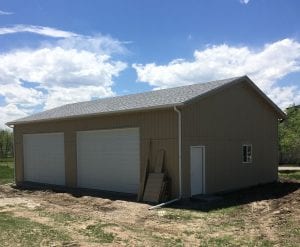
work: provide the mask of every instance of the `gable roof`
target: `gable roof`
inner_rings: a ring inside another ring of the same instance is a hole
[[[278,115],[284,117],[285,115],[261,90],[257,88],[253,82],[246,76],[238,77],[222,80],[213,81],[205,83],[201,83],[184,86],[153,91],[142,93],[106,98],[90,101],[76,103],[64,105],[13,121],[7,123],[8,126],[24,123],[36,122],[54,120],[65,119],[77,117],[89,116],[113,113],[134,111],[152,109],[166,108],[183,105],[196,98],[206,95],[224,87],[244,80],[248,81],[275,109],[280,114]]]

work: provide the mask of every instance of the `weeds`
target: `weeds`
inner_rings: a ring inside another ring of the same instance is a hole
[[[106,232],[105,232],[104,228],[108,226],[115,225],[113,224],[108,224],[98,223],[96,224],[87,226],[83,233],[94,241],[98,242],[99,243],[111,243],[113,242],[115,237],[114,234]]]
[[[7,213],[0,213],[0,233],[1,231],[0,238],[1,246],[14,246],[18,245],[25,246],[33,246],[40,245],[43,243],[50,243],[54,244],[63,243],[70,240],[69,236],[49,226],[40,223],[34,222],[26,218],[15,217]]]

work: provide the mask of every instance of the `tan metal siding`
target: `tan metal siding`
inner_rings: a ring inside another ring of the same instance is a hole
[[[139,112],[123,114],[115,114],[108,116],[102,116],[59,121],[44,122],[39,123],[18,125],[14,127],[16,150],[16,179],[19,184],[23,181],[23,162],[22,135],[28,133],[64,132],[65,138],[65,155],[66,185],[72,187],[76,187],[77,168],[76,151],[76,131],[119,128],[136,127],[140,127],[140,155],[141,167],[140,172],[144,171],[145,155],[147,154],[149,138],[152,140],[152,161],[157,151],[162,148],[166,150],[166,163],[165,167],[168,174],[172,180],[172,195],[176,196],[178,192],[178,164],[177,115],[172,108],[165,110],[160,110],[143,112]]]
[[[182,166],[183,192],[184,196],[190,196],[190,145],[206,145],[206,193],[212,193],[227,190],[273,181],[277,179],[277,166],[278,162],[277,143],[277,116],[271,107],[248,85],[239,83],[216,94],[192,103],[182,109]],[[166,170],[172,181],[172,197],[178,195],[178,138],[177,113],[172,109],[168,109],[110,115],[31,124],[18,125],[14,128],[15,134],[16,162],[16,179],[19,183],[23,181],[23,164],[22,135],[28,133],[65,132],[65,150],[66,182],[69,187],[76,187],[77,182],[76,145],[76,131],[118,128],[140,127],[140,154],[141,168],[139,172],[143,173],[146,155],[148,150],[148,141],[152,140],[151,160],[154,160],[154,156],[158,150],[162,148],[166,150]],[[241,145],[249,141],[253,146],[253,165],[248,165],[241,164],[242,154]]]
[[[277,166],[278,162],[277,147],[277,117],[273,110],[257,94],[251,87],[243,83],[239,83],[223,91],[209,97],[196,101],[182,109],[183,125],[183,157],[183,190],[184,196],[190,196],[190,163],[189,150],[191,145],[206,145],[206,192],[211,193],[239,188],[261,183],[271,182],[277,179]],[[242,164],[242,145],[248,142],[253,145],[253,164]]]
[[[66,185],[70,187],[76,187],[77,185],[77,148],[76,137],[76,133],[74,130],[68,129],[69,130],[65,130],[65,157],[65,165],[66,181]]]

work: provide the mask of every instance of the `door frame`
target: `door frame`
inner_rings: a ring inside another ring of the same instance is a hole
[[[192,193],[192,188],[191,171],[191,152],[192,148],[202,148],[202,161],[203,159],[202,168],[202,194],[206,194],[206,153],[206,146],[204,145],[191,145],[190,148],[190,182],[191,196],[193,196]]]

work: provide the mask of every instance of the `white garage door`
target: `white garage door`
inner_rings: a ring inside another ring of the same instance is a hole
[[[131,193],[137,193],[139,184],[139,169],[140,165],[139,144],[139,129],[135,128],[128,128],[124,129],[103,130],[89,131],[83,131],[77,132],[77,166],[78,186],[84,188],[89,188],[112,191]]]
[[[23,135],[24,168],[24,181],[36,182],[41,183],[60,185],[65,185],[65,173],[64,150],[64,133],[48,133],[46,134],[27,134]]]

